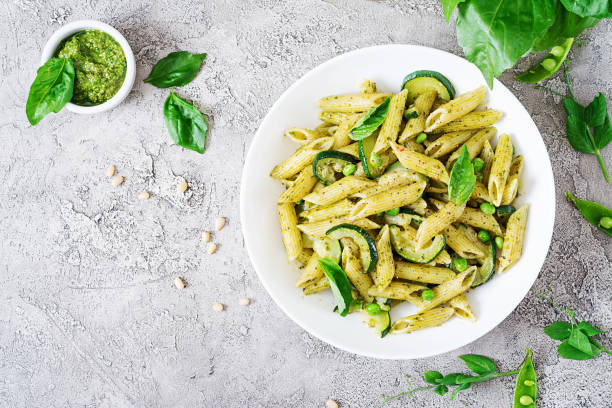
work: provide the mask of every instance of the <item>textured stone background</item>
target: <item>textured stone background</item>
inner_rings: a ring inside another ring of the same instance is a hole
[[[126,1],[8,0],[0,8],[0,407],[317,407],[331,396],[344,407],[374,407],[381,393],[390,394],[407,389],[402,376],[407,372],[418,384],[421,372],[434,368],[449,372],[462,368],[455,356],[472,351],[494,357],[502,368],[512,368],[522,360],[524,345],[533,348],[541,386],[540,408],[612,406],[611,357],[584,362],[561,361],[555,352],[556,344],[545,337],[541,329],[560,314],[529,295],[501,325],[476,342],[451,353],[420,361],[380,361],[348,354],[312,338],[280,311],[259,283],[242,244],[238,210],[241,166],[254,131],[276,98],[300,76],[318,64],[347,51],[376,44],[411,43],[435,47],[461,55],[452,25],[445,25],[437,0],[394,0],[375,2],[362,0]],[[531,113],[543,136],[552,159],[557,191],[557,220],[551,250],[536,286],[540,291],[550,284],[556,299],[599,326],[612,328],[612,240],[586,223],[562,196],[565,190],[612,205],[612,191],[603,179],[594,157],[574,152],[564,137],[564,115],[557,101],[532,87],[512,80],[513,74],[528,67],[533,58],[501,77]],[[137,79],[131,95],[117,110],[95,116],[79,116],[66,111],[46,118],[35,129],[26,122],[24,106],[43,46],[49,36],[64,23],[89,17],[112,24],[127,37],[137,58]],[[155,61],[179,48],[210,54],[195,82],[179,90],[210,116],[208,151],[202,157],[171,144],[164,126],[161,108],[167,92],[141,83]],[[607,21],[588,32],[571,56],[577,98],[584,103],[600,90],[612,99],[612,22]],[[510,406],[512,379],[483,384],[462,395],[453,406],[489,407]],[[213,257],[204,253],[198,235],[220,215],[228,217],[228,226],[213,237],[221,248]],[[395,401],[391,406],[451,407],[451,403],[430,393],[420,393],[416,400]],[[116,164],[126,183],[114,189],[104,175],[108,164]],[[190,286],[178,292],[171,283],[175,275],[184,276]],[[176,185],[185,178],[192,188],[183,196],[176,193]],[[140,202],[135,196],[144,189],[153,193],[150,201]],[[228,305],[224,314],[211,311],[214,301]],[[236,305],[242,295],[254,298],[248,308]],[[606,162],[612,169],[612,147],[603,151]],[[549,81],[549,87],[564,90],[558,77]]]

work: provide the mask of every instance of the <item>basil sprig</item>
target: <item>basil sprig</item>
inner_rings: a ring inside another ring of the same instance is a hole
[[[179,51],[170,53],[156,63],[148,77],[143,80],[159,88],[166,88],[174,86],[182,86],[187,84],[193,80],[197,74],[201,65],[206,57],[207,53],[196,54],[192,54],[186,51]]]
[[[37,75],[31,86],[26,104],[26,114],[29,121],[32,125],[36,125],[43,117],[52,112],[57,113],[72,99],[73,93],[75,73],[73,64],[71,59],[61,58],[51,58],[37,70]]]
[[[365,138],[369,136],[383,123],[386,118],[391,98],[388,97],[379,105],[369,110],[354,126],[349,133],[350,138],[357,141]]]
[[[448,186],[448,190],[449,200],[459,206],[463,205],[470,197],[475,186],[476,178],[473,165],[470,159],[469,153],[466,146],[463,145],[458,159],[454,164],[450,176],[450,180]]]
[[[164,114],[166,125],[171,137],[175,143],[183,147],[197,152],[201,154],[204,152],[208,125],[204,117],[200,111],[190,103],[177,96],[174,92],[170,91],[170,95],[167,98],[164,104]]]
[[[590,223],[612,237],[612,227],[608,225],[610,221],[606,222],[606,218],[612,220],[612,210],[607,208],[600,204],[592,201],[588,201],[579,199],[569,192],[566,192],[566,198],[575,204],[575,205],[586,220]]]
[[[318,261],[319,265],[327,277],[330,283],[330,287],[338,306],[338,311],[341,316],[346,316],[350,310],[350,306],[353,300],[352,293],[352,288],[345,273],[336,262],[328,258],[320,258]]]

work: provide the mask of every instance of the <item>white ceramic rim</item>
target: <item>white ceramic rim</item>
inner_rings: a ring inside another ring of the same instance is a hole
[[[68,102],[65,106],[70,112],[81,114],[92,114],[107,111],[119,105],[129,94],[133,86],[136,75],[136,68],[135,57],[129,44],[123,35],[113,27],[105,23],[94,20],[79,20],[67,24],[61,27],[50,37],[45,46],[42,53],[40,63],[42,65],[53,56],[59,45],[64,39],[79,31],[90,29],[94,29],[102,31],[110,35],[119,43],[123,50],[127,63],[125,79],[121,87],[113,97],[107,101],[101,104],[92,106],[84,106],[78,105]]]
[[[552,237],[555,214],[555,194],[554,177],[549,156],[540,134],[533,120],[517,98],[498,80],[494,79],[494,88],[505,90],[515,98],[523,112],[522,119],[534,127],[538,136],[536,143],[538,150],[542,150],[545,154],[542,158],[540,173],[545,172],[545,179],[550,179],[551,183],[545,185],[547,197],[551,197],[552,203],[548,208],[550,216],[541,223],[540,227],[544,232],[539,238],[547,250],[537,254],[538,261],[531,265],[538,270],[527,279],[518,283],[520,291],[516,290],[517,295],[506,307],[502,316],[498,318],[483,331],[469,339],[445,346],[415,354],[396,355],[385,351],[380,351],[385,345],[380,346],[378,352],[372,352],[350,346],[326,337],[320,327],[301,318],[288,309],[276,296],[264,273],[263,265],[255,255],[254,246],[255,239],[249,229],[250,222],[247,216],[249,203],[245,199],[249,189],[247,185],[248,175],[253,172],[254,162],[252,155],[255,150],[256,140],[263,136],[263,131],[273,119],[271,114],[288,99],[298,85],[321,70],[348,56],[388,48],[388,52],[398,51],[397,47],[404,47],[410,49],[419,49],[469,64],[466,60],[451,53],[423,46],[402,44],[390,44],[359,49],[335,57],[309,71],[294,83],[278,98],[264,118],[251,142],[246,158],[242,174],[240,210],[243,235],[248,254],[262,284],[272,298],[285,314],[306,331],[323,341],[345,351],[369,357],[385,359],[406,359],[425,358],[455,350],[478,339],[491,331],[509,316],[524,298],[537,278],[547,256]],[[536,223],[532,216],[531,223]],[[472,65],[473,69],[478,69]]]

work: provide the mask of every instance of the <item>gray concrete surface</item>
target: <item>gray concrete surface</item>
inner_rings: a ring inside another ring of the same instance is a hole
[[[539,407],[612,407],[611,357],[607,356],[584,362],[563,361],[555,353],[556,344],[544,335],[542,329],[561,315],[529,295],[501,325],[476,342],[452,353],[417,361],[380,361],[344,353],[310,336],[283,314],[260,284],[243,247],[238,210],[241,166],[255,129],[277,97],[300,76],[318,64],[347,51],[376,44],[411,43],[439,48],[462,56],[452,25],[445,24],[437,0],[395,0],[376,2],[362,0],[126,1],[8,0],[0,9],[0,407],[321,407],[328,398],[336,399],[342,407],[375,407],[381,393],[392,394],[405,390],[404,373],[417,383],[421,372],[434,368],[449,372],[463,368],[456,355],[471,352],[489,355],[507,370],[520,363],[525,345],[533,348],[541,387]],[[556,100],[511,78],[537,59],[531,58],[500,78],[529,109],[544,138],[553,164],[557,193],[557,217],[552,246],[536,286],[540,291],[550,284],[556,299],[599,326],[612,329],[612,240],[586,223],[561,195],[567,190],[612,206],[612,191],[603,179],[594,157],[574,152],[564,138],[564,114]],[[32,128],[25,119],[24,106],[44,42],[63,23],[86,18],[98,19],[113,25],[127,37],[137,58],[137,81],[131,94],[119,109],[91,117],[59,112]],[[161,109],[167,92],[142,83],[154,62],[169,52],[181,49],[207,52],[209,56],[198,78],[179,92],[195,101],[211,120],[207,153],[203,157],[172,145],[165,129]],[[572,52],[577,98],[586,102],[600,89],[612,100],[612,23],[606,20],[583,36],[584,46]],[[427,392],[395,402],[389,406],[440,407],[444,406],[509,407],[513,385],[511,378],[476,386],[453,403]],[[215,256],[207,256],[198,237],[220,215],[228,217],[228,226],[213,237],[220,247]],[[119,189],[111,186],[104,173],[110,163],[127,179]],[[171,282],[177,274],[185,278],[189,287],[178,292]],[[185,178],[192,187],[184,196],[176,193],[176,185]],[[150,201],[140,202],[135,196],[144,189],[153,193]],[[217,314],[210,309],[214,302],[224,302],[227,311]],[[254,299],[248,308],[237,306],[243,295]],[[612,169],[612,147],[603,151],[606,162]],[[556,77],[548,85],[562,90],[562,82]],[[610,335],[602,341],[610,347]]]

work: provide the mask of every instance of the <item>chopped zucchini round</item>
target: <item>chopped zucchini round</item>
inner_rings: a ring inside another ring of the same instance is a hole
[[[487,282],[493,275],[495,271],[495,264],[496,250],[494,242],[490,242],[488,253],[485,256],[485,257],[481,266],[477,268],[476,276],[471,286],[474,288],[483,284]]]
[[[368,178],[373,179],[379,176],[383,173],[383,167],[374,167],[371,161],[372,154],[376,141],[377,136],[378,135],[374,134],[358,141],[358,151],[360,160],[365,174]]]
[[[391,327],[391,323],[390,312],[387,310],[381,310],[381,312],[375,315],[369,315],[366,311],[362,309],[361,313],[365,323],[370,327],[373,327],[377,333],[381,338],[385,337],[389,332]]]
[[[341,258],[341,248],[339,240],[335,239],[326,238],[324,239],[315,239],[313,243],[313,249],[319,257],[324,258],[328,258],[332,260],[337,263],[339,263]]]
[[[419,70],[407,75],[404,79],[402,85],[402,89],[408,90],[408,103],[412,103],[417,96],[428,89],[435,89],[441,99],[448,101],[455,98],[455,90],[452,84],[445,76],[438,72],[427,70]]]
[[[332,150],[318,152],[313,161],[313,173],[318,180],[325,185],[329,185],[337,181],[336,177],[336,173],[341,173],[346,165],[355,163],[356,159],[349,154],[343,152]]]
[[[374,241],[367,231],[360,227],[350,224],[340,224],[328,230],[326,234],[332,239],[338,240],[344,237],[352,238],[358,246],[360,251],[360,257],[364,273],[368,273],[373,270],[378,260],[378,253]]]
[[[424,264],[428,263],[434,260],[442,251],[445,248],[446,242],[444,235],[436,235],[428,247],[420,250],[416,250],[415,243],[397,225],[390,225],[389,229],[391,244],[396,253],[405,259],[413,263]]]

